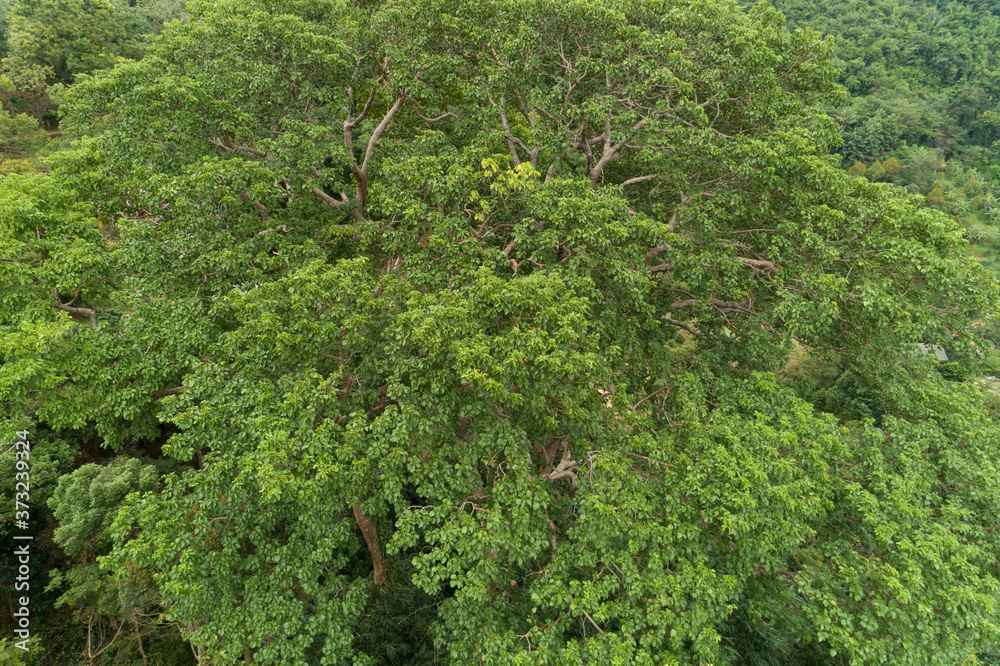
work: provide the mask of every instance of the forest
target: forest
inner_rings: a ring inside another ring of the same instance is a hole
[[[274,0],[0,0],[0,586],[0,664],[27,666],[693,664],[708,666],[1000,665],[1000,68],[1000,5],[978,0]]]

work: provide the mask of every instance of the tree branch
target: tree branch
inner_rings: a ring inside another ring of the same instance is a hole
[[[647,119],[643,118],[631,127],[631,132],[627,132],[623,138],[618,143],[611,145],[610,121],[606,121],[604,140],[604,148],[600,159],[590,172],[591,187],[595,186],[602,173],[605,166],[613,160],[620,149],[625,145],[632,134],[640,129],[645,123]]]
[[[450,117],[451,118],[457,119],[457,115],[454,111],[449,111],[437,117],[433,118],[429,118],[422,115],[419,111],[414,108],[414,112],[419,118],[427,123],[433,123],[441,121]],[[416,103],[414,101],[414,107],[416,107]]]
[[[645,254],[645,259],[651,259],[662,254],[667,251],[673,248],[669,245],[662,245],[654,248],[649,251]]]
[[[501,104],[497,104],[488,93],[487,96],[491,103],[497,110],[500,116],[502,126],[508,147],[510,153],[515,166],[519,166],[521,161],[517,153],[515,144],[519,145],[527,152],[527,146],[518,138],[513,135],[504,109],[503,108],[504,98],[501,96]]]
[[[360,504],[353,505],[353,511],[356,521],[364,536],[372,559],[374,571],[374,581],[377,586],[381,586],[386,580],[387,565],[379,553],[377,531],[373,523],[363,512]]]
[[[283,224],[278,226],[275,228],[271,228],[260,231],[255,235],[259,236],[263,236],[273,232],[279,231],[281,232],[290,233],[296,231],[297,227],[288,228]]]
[[[334,208],[338,208],[348,203],[349,202],[345,194],[341,193],[342,200],[335,199],[318,187],[313,187],[312,192],[318,196]]]
[[[223,143],[219,138],[213,138],[208,140],[210,144],[233,154],[241,149],[255,157],[267,159],[268,155],[267,154],[245,146]]]
[[[590,615],[585,611],[581,609],[581,611],[585,617],[597,630],[600,634],[604,634],[604,631],[596,623]]]
[[[775,271],[777,270],[777,266],[771,262],[765,260],[751,259],[743,257],[737,257],[736,261],[753,268]]]
[[[80,307],[74,307],[62,303],[58,292],[57,288],[53,288],[53,293],[56,303],[57,309],[64,311],[72,315],[83,316],[89,317],[92,328],[98,329],[98,318],[95,309]]]
[[[394,104],[387,112],[370,137],[360,169],[356,167],[351,171],[355,171],[355,176],[360,175],[364,182],[358,182],[358,199],[359,207],[363,208],[368,184],[369,165],[378,142],[383,134],[408,98],[408,91],[404,90],[399,96]]]
[[[180,386],[172,388],[160,389],[155,391],[150,395],[155,399],[157,399],[172,395],[177,395],[181,393],[189,387],[185,385]]]
[[[252,198],[248,190],[244,189],[240,194],[243,198],[247,200],[252,202],[255,207],[260,211],[263,222],[267,222],[269,217],[267,208],[262,204],[258,201]]]
[[[682,328],[686,330],[690,333],[694,335],[698,335],[699,333],[689,325],[685,323],[665,316],[662,320],[672,325]]]
[[[629,185],[640,183],[655,179],[658,175],[654,173],[653,175],[649,175],[631,178],[621,183],[619,186],[623,188]]]

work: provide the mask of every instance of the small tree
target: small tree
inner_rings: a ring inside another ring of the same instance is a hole
[[[12,116],[0,112],[0,166],[9,158],[27,159],[36,155],[45,147],[49,140],[47,134],[40,126],[36,119],[24,113]]]
[[[926,195],[925,201],[928,205],[943,209],[946,203],[943,189],[940,182],[936,182],[930,192]]]
[[[900,170],[901,166],[898,162],[895,157],[890,157],[883,162],[882,167],[884,170],[886,179],[892,180]]]
[[[876,161],[868,168],[867,175],[868,179],[873,182],[885,180],[886,172],[883,166],[880,162]]]

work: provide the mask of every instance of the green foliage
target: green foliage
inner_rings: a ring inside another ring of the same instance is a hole
[[[115,458],[107,465],[86,464],[61,478],[48,503],[58,524],[53,539],[62,549],[68,566],[50,571],[49,590],[64,590],[55,603],[56,608],[66,605],[74,609],[76,617],[86,623],[91,651],[117,655],[116,659],[139,656],[143,633],[148,633],[156,624],[158,594],[149,574],[132,564],[111,575],[101,571],[97,560],[111,548],[110,527],[125,498],[132,493],[150,492],[159,488],[161,476],[172,466],[166,463],[150,464],[123,455]],[[124,634],[116,630],[123,625],[132,629]]]
[[[39,153],[49,141],[46,133],[39,125],[36,119],[30,117],[23,113],[13,117],[0,113],[0,156],[0,166],[9,158],[24,158],[33,157]]]
[[[867,172],[867,168],[863,162],[857,161],[851,168],[847,170],[847,175],[854,177],[864,177]]]
[[[70,567],[53,580],[70,584],[62,598],[142,634],[163,629],[139,621],[159,607],[203,663],[519,663],[779,663],[793,655],[868,663],[953,663],[995,644],[1000,586],[994,564],[1000,435],[974,387],[941,382],[925,359],[907,353],[915,340],[969,350],[980,339],[967,322],[995,310],[998,284],[969,256],[960,226],[886,185],[848,176],[837,165],[838,126],[823,110],[842,101],[830,46],[811,31],[788,32],[774,10],[709,0],[533,1],[400,0],[364,7],[336,0],[195,0],[189,22],[175,22],[136,60],[78,82],[64,96],[65,127],[83,138],[51,158],[52,174],[0,179],[0,299],[0,400],[14,407],[10,424],[31,423],[68,439],[89,431],[114,452],[147,447],[183,466],[173,475],[121,455],[108,465],[84,465],[63,479],[51,500]],[[793,344],[833,352],[844,370],[815,375],[826,408],[852,423],[849,430],[777,381]]]
[[[882,165],[883,170],[884,168],[886,178],[893,179],[900,170],[902,168],[895,157],[888,157]]]
[[[952,361],[942,363],[937,367],[942,377],[950,381],[963,382],[969,378],[970,373],[969,369],[957,362]]]
[[[940,182],[934,184],[930,191],[925,198],[926,203],[930,206],[941,207],[945,205],[944,193]]]

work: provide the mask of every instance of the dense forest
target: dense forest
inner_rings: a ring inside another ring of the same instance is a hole
[[[85,0],[0,0],[0,537],[0,583],[9,593],[0,621],[0,663],[39,666],[418,664],[988,665],[1000,663],[1000,460],[1000,284],[1000,8],[980,0],[787,0],[747,5],[733,0]]]
[[[775,0],[774,5],[786,16],[788,28],[810,27],[834,39],[834,62],[841,71],[840,80],[849,94],[844,103],[829,111],[840,124],[844,143],[838,150],[853,173],[873,181],[892,182],[924,197],[927,204],[955,216],[974,245],[973,251],[996,274],[1000,274],[1000,96],[1000,4],[974,0],[887,0],[879,3],[856,0]]]

